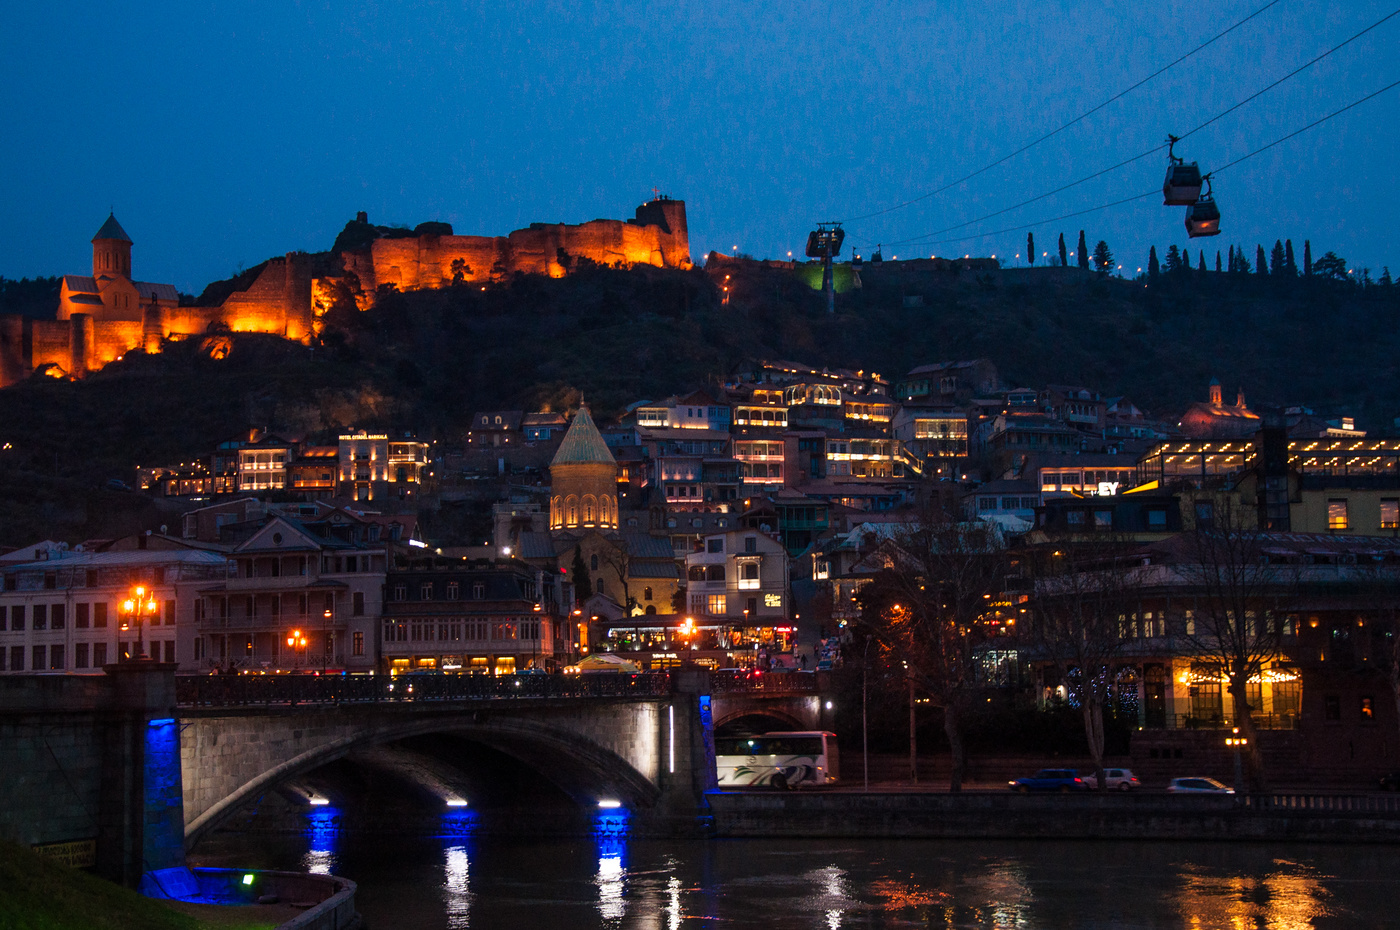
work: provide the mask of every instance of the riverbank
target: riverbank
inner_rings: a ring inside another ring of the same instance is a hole
[[[1269,840],[1392,843],[1400,841],[1400,799],[1392,796],[1275,795],[1237,800],[1234,796],[1199,796],[1146,793],[1020,795],[1005,791],[944,794],[927,791],[798,791],[709,792],[708,797],[716,837],[930,838],[959,839],[1169,839],[1203,841]]]
[[[301,912],[274,906],[228,908],[157,901],[77,869],[47,860],[22,845],[0,841],[0,928],[22,927],[26,930],[272,930]]]

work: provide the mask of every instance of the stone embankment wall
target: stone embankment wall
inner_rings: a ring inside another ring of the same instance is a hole
[[[135,887],[144,870],[174,866],[183,863],[183,819],[180,791],[178,728],[174,718],[174,664],[149,663],[110,666],[104,676],[19,675],[0,678],[0,835],[60,856],[73,864],[94,866],[99,875]]]
[[[1241,805],[1232,796],[1181,796],[1139,793],[1101,795],[1022,795],[1009,793],[966,793],[959,795],[905,792],[712,792],[708,795],[717,837],[836,837],[927,838],[1260,840],[1395,842],[1400,839],[1400,799],[1389,797],[1311,797],[1267,800],[1256,807]]]

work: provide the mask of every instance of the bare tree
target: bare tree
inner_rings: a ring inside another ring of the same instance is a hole
[[[1006,571],[1004,546],[996,528],[988,523],[958,523],[941,514],[924,510],[918,519],[897,527],[885,547],[887,565],[858,594],[862,622],[892,659],[906,664],[910,682],[926,691],[941,709],[952,761],[949,790],[959,792],[967,770],[962,718],[970,697],[978,685],[976,651],[986,635],[982,620],[989,611],[989,601],[1003,589]]]
[[[1105,750],[1104,709],[1109,701],[1127,636],[1127,617],[1135,607],[1134,566],[1130,544],[1121,540],[1107,538],[1056,542],[1026,556],[1033,587],[1029,625],[1019,631],[1021,640],[1042,658],[1053,664],[1060,679],[1068,685],[1074,672],[1079,675],[1077,690],[1089,752],[1095,767],[1098,788],[1105,788],[1103,768]]]
[[[1296,587],[1297,568],[1286,559],[1270,556],[1267,535],[1259,530],[1249,513],[1227,494],[1214,499],[1210,511],[1199,510],[1195,530],[1183,533],[1175,571],[1191,592],[1193,605],[1185,636],[1204,672],[1225,683],[1234,705],[1234,724],[1246,741],[1250,785],[1256,790],[1265,790],[1265,773],[1253,714],[1257,709],[1249,703],[1249,682],[1261,680],[1266,665],[1283,656],[1282,638],[1284,618],[1278,609]]]
[[[637,603],[630,590],[632,556],[627,539],[624,535],[621,539],[609,540],[609,545],[601,554],[605,566],[610,569],[617,579],[622,591],[623,598],[620,602],[630,616]]]

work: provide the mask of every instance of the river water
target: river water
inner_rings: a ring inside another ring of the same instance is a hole
[[[661,930],[707,927],[836,928],[1204,928],[1284,930],[1400,927],[1400,849],[1376,846],[1153,842],[886,840],[656,840],[631,837],[626,813],[601,811],[590,834],[570,838],[512,837],[481,833],[470,812],[449,812],[438,828],[409,834],[347,830],[334,808],[313,809],[301,833],[219,833],[195,850],[192,865],[331,871],[359,882],[358,906],[370,930],[460,928],[655,928]]]

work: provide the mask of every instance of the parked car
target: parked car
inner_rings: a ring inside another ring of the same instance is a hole
[[[1104,774],[1105,788],[1112,790],[1127,791],[1141,787],[1141,784],[1135,775],[1129,769],[1117,768],[1104,768]],[[1098,784],[1096,773],[1092,771],[1080,772],[1080,778],[1092,789],[1096,789]]]
[[[1202,794],[1231,795],[1235,793],[1233,788],[1228,787],[1220,782],[1208,777],[1182,777],[1172,779],[1166,789],[1168,793],[1183,794]]]
[[[1070,769],[1044,769],[1029,777],[1014,780],[1008,783],[1011,790],[1024,793],[1032,791],[1053,791],[1064,792],[1088,790],[1091,785]]]

